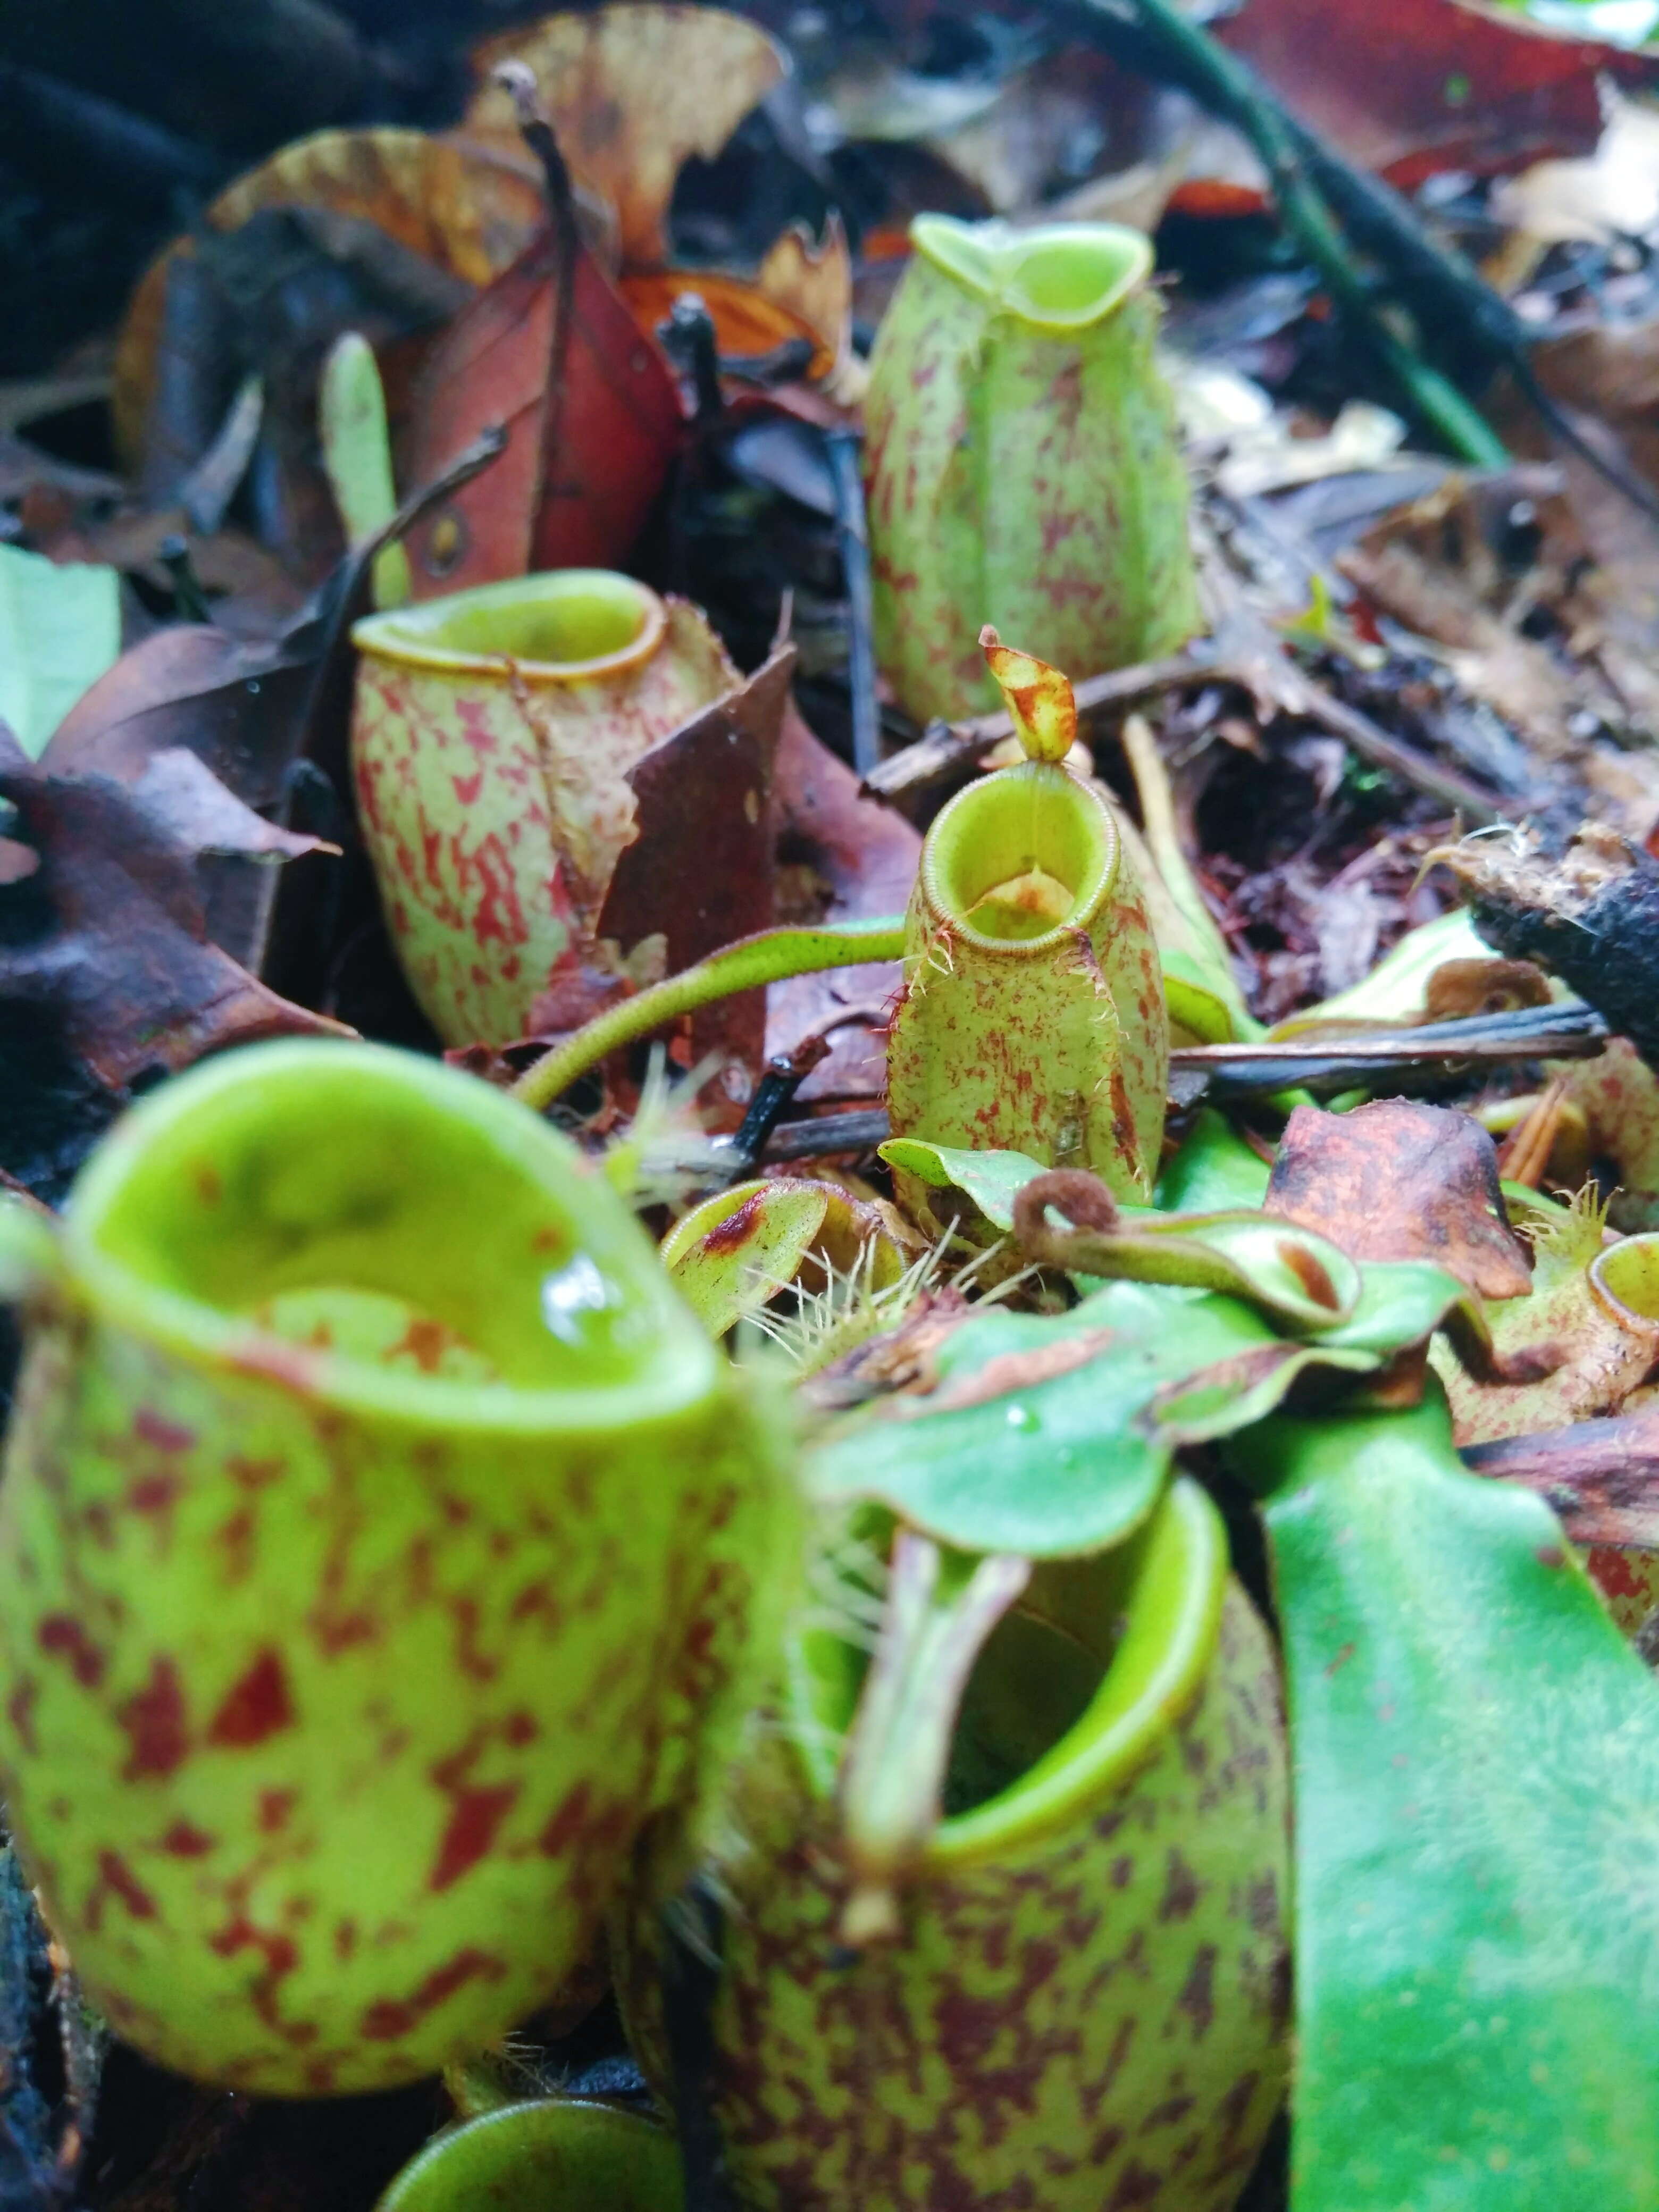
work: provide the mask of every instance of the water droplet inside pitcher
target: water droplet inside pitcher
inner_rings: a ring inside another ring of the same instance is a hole
[[[1007,1425],[1023,1432],[1033,1432],[1040,1427],[1039,1417],[1033,1410],[1025,1406],[1016,1404],[1007,1407],[1005,1418]]]
[[[543,1278],[541,1294],[542,1310],[546,1327],[563,1343],[577,1350],[588,1348],[599,1336],[610,1334],[608,1318],[626,1303],[619,1288],[606,1279],[590,1255],[580,1252],[562,1268]]]

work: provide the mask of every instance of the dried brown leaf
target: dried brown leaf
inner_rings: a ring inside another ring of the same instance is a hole
[[[317,840],[296,837],[263,821],[222,786],[193,754],[179,748],[156,754],[131,786],[103,775],[55,775],[27,760],[7,736],[0,744],[0,794],[17,813],[3,849],[33,860],[0,888],[6,923],[0,951],[0,997],[41,1006],[56,1018],[67,1048],[108,1089],[117,1091],[148,1069],[179,1070],[210,1051],[277,1033],[347,1034],[338,1025],[280,999],[208,939],[196,863],[206,853],[276,860],[318,850]]]
[[[328,130],[297,141],[234,182],[206,209],[204,220],[212,230],[232,232],[264,209],[308,207],[371,222],[406,251],[470,284],[484,285],[522,252],[546,220],[539,173],[515,138],[511,144],[478,144],[460,135],[444,139],[412,129]],[[149,268],[135,289],[116,348],[112,408],[118,450],[130,469],[138,466],[151,404],[170,267],[195,251],[189,239],[176,240]]]
[[[621,0],[591,15],[558,14],[488,40],[473,52],[479,86],[466,112],[471,135],[516,144],[517,122],[511,96],[490,80],[501,63],[514,59],[528,65],[574,179],[608,200],[618,216],[623,264],[653,265],[668,259],[665,218],[680,168],[693,154],[708,158],[720,151],[744,116],[783,78],[788,64],[778,46],[754,23],[719,9],[657,4],[657,0]]]

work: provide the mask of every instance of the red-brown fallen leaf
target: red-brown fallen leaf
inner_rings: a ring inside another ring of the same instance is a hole
[[[1464,1462],[1477,1473],[1521,1484],[1541,1494],[1560,1518],[1565,1533],[1577,1544],[1659,1551],[1659,1408],[1645,1407],[1635,1413],[1584,1420],[1541,1433],[1511,1435],[1463,1448]]]
[[[861,793],[858,775],[818,740],[792,703],[787,714],[777,760],[776,790],[781,921],[846,920],[903,912],[915,882],[921,849],[921,835],[902,815]],[[875,1098],[884,1092],[886,1006],[901,981],[896,962],[800,976],[770,989],[766,1038],[768,1056],[792,1052],[805,1036],[828,1030],[831,1053],[811,1071],[797,1096],[804,1104],[827,1099]]]
[[[196,755],[247,805],[262,808],[279,798],[284,775],[302,742],[304,713],[313,678],[313,657],[283,645],[245,644],[210,623],[167,625],[125,653],[81,698],[57,729],[41,756],[41,769],[55,775],[103,775],[134,783],[157,753],[182,745]]]
[[[489,471],[434,507],[407,539],[417,599],[544,568],[617,565],[625,560],[667,477],[684,428],[678,394],[666,362],[584,247],[578,247],[556,453],[548,453],[550,373],[556,349],[557,246],[551,228],[455,319],[429,355],[414,395],[407,477],[420,483],[435,477],[488,426],[507,429],[508,447]]]
[[[195,862],[209,852],[283,860],[319,849],[316,842],[271,826],[246,807],[191,753],[177,748],[157,754],[131,786],[103,775],[55,775],[27,760],[8,732],[0,732],[0,799],[10,801],[17,817],[0,847],[0,898],[5,925],[0,941],[0,998],[38,1006],[55,1018],[67,1048],[109,1090],[118,1091],[148,1069],[179,1070],[211,1050],[262,1036],[293,1033],[345,1035],[350,1032],[276,995],[208,939]]]
[[[1482,1296],[1498,1300],[1523,1296],[1532,1288],[1528,1255],[1504,1216],[1494,1146],[1488,1133],[1466,1114],[1414,1101],[1381,1100],[1340,1115],[1299,1105],[1289,1119],[1273,1170],[1263,1210],[1326,1237],[1358,1261],[1431,1261]]]
[[[1222,42],[1249,62],[1303,121],[1358,165],[1382,172],[1405,188],[1450,167],[1489,172],[1521,167],[1547,153],[1586,152],[1595,146],[1602,125],[1595,79],[1604,73],[1638,81],[1652,75],[1652,62],[1598,43],[1544,32],[1510,9],[1482,9],[1459,0],[1392,0],[1388,7],[1332,6],[1329,0],[1250,0],[1215,27]]]

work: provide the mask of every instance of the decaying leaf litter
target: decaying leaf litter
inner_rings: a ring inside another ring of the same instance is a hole
[[[1651,1072],[1658,500],[1648,423],[1659,155],[1643,33],[1423,0],[1404,18],[1253,0],[1204,31],[1155,0],[1037,11],[779,15],[619,3],[581,17],[251,6],[238,33],[180,0],[149,11],[24,9],[2,27],[13,322],[0,400],[2,1285],[27,1347],[0,1505],[5,1689],[0,2200],[17,2206],[715,2204],[1631,2208],[1659,2197],[1659,2067],[1649,2045],[1659,1559],[1650,1379],[1659,1367],[1659,1094]]]

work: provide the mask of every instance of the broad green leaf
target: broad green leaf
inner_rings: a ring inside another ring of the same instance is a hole
[[[1123,1540],[1149,1513],[1162,1489],[1173,1446],[1166,1437],[1141,1432],[1136,1419],[1163,1386],[1237,1353],[1277,1346],[1272,1329],[1248,1307],[1225,1299],[1119,1282],[1056,1317],[988,1310],[947,1336],[936,1356],[939,1386],[926,1396],[898,1395],[842,1424],[810,1456],[806,1478],[814,1494],[826,1500],[876,1499],[933,1537],[966,1551],[1044,1557],[1085,1553]]]
[[[1448,1328],[1462,1340],[1490,1346],[1491,1334],[1481,1303],[1460,1279],[1425,1261],[1370,1261],[1360,1268],[1361,1289],[1352,1311],[1338,1325],[1322,1334],[1321,1342],[1327,1349],[1365,1351],[1386,1358],[1427,1337],[1438,1328]]]
[[[37,759],[58,726],[91,685],[112,666],[121,652],[119,574],[112,567],[55,563],[41,556],[0,544],[0,722],[9,726],[30,759]]]
[[[1206,1212],[1259,1206],[1265,1197],[1270,1174],[1269,1167],[1215,1108],[1205,1106],[1194,1115],[1191,1129],[1160,1174],[1155,1194],[1156,1207],[1165,1212]]]
[[[1285,1640],[1297,1788],[1297,2087],[1292,2212],[1649,2212],[1659,2203],[1659,1686],[1612,1626],[1547,1506],[1533,1494],[1462,1472],[1438,1395],[1413,1412],[1265,1423],[1234,1442],[1230,1454],[1266,1498],[1265,1513]]]
[[[999,1150],[978,1152],[945,1146],[910,1137],[885,1139],[878,1147],[879,1156],[890,1165],[912,1174],[933,1188],[961,1189],[994,1227],[1006,1234],[1012,1231],[1013,1200],[1024,1184],[1046,1170],[1041,1164],[1019,1152]]]

